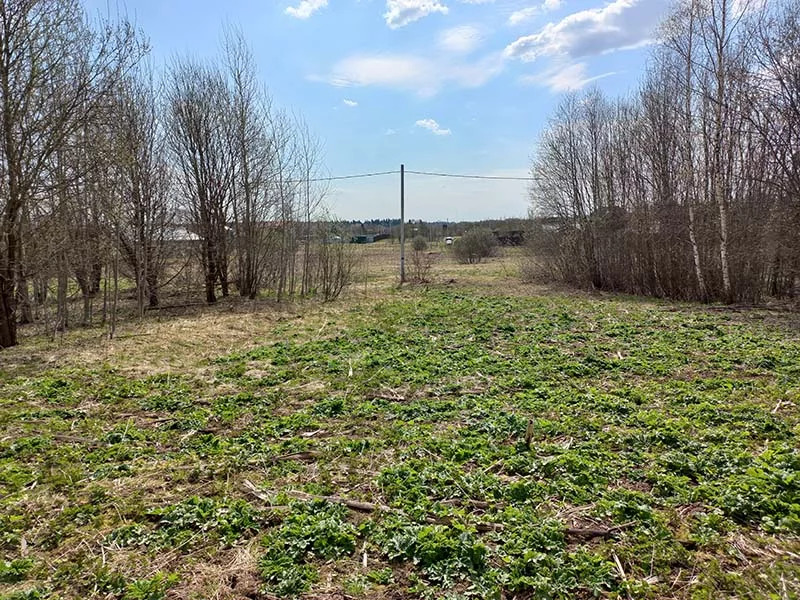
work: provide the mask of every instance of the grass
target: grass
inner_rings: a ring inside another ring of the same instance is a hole
[[[214,312],[128,325],[121,339],[99,343],[90,333],[77,334],[59,347],[35,338],[0,357],[0,598],[114,598],[118,599],[311,597],[316,598],[796,598],[800,591],[800,338],[788,316],[726,311],[613,296],[592,297],[510,285],[508,259],[472,268],[440,264],[439,285],[388,289],[389,264],[373,269],[367,295],[324,307],[312,304],[265,312]]]

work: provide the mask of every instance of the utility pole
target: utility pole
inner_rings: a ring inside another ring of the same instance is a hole
[[[401,285],[405,280],[405,241],[404,208],[404,164],[401,164],[400,169],[400,206],[401,210],[400,237],[401,250],[400,263],[400,279]]]

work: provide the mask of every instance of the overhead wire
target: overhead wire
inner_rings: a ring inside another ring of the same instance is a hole
[[[455,178],[471,179],[494,180],[521,181],[534,181],[537,179],[532,177],[508,176],[476,175],[470,174],[458,174],[434,172],[430,172],[410,170],[406,170],[405,172],[411,174],[429,176]]]
[[[324,177],[305,179],[294,179],[286,181],[289,183],[296,183],[332,181],[372,177],[394,174],[398,174],[400,170],[392,170],[394,171],[372,172],[368,173],[347,175]]]
[[[405,170],[406,174],[437,177],[484,180],[519,181],[537,181],[535,177],[508,176],[486,175],[462,174],[409,170]],[[356,179],[399,174],[400,170],[392,170],[390,171],[375,172],[305,179],[289,180],[288,183],[309,183]]]

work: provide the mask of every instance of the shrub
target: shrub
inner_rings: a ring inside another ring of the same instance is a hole
[[[482,259],[493,255],[497,247],[497,242],[493,234],[487,229],[479,228],[468,231],[454,243],[453,250],[456,260],[463,264],[475,264],[480,263]]]
[[[412,276],[415,281],[420,282],[428,281],[428,276],[434,260],[434,254],[428,251],[428,242],[421,236],[416,236],[412,242],[412,247],[413,251],[411,256],[412,268]]]
[[[356,259],[355,253],[352,247],[326,235],[315,245],[312,261],[316,269],[310,283],[312,291],[314,291],[326,302],[334,300],[339,297],[346,287],[352,283],[355,277]]]

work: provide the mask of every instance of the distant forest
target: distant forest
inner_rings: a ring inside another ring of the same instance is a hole
[[[530,219],[516,218],[496,219],[473,221],[460,221],[456,222],[438,221],[408,220],[406,224],[406,235],[409,240],[418,235],[429,241],[434,241],[449,236],[459,236],[471,229],[478,228],[501,232],[512,231],[525,231],[530,229],[532,225]],[[399,239],[400,219],[387,219],[352,220],[340,222],[340,226],[352,235],[379,233],[388,233],[393,240]]]

